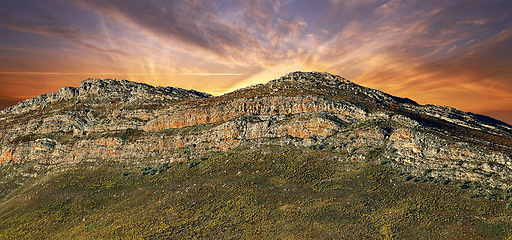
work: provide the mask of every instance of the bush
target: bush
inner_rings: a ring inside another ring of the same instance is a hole
[[[151,167],[145,167],[141,169],[142,175],[146,175],[151,173]]]
[[[200,164],[202,162],[196,161],[192,161],[194,162],[190,162],[188,166],[190,168],[192,168]]]
[[[321,144],[317,145],[311,145],[309,148],[313,150],[322,150],[326,147],[325,146],[324,144]]]
[[[169,169],[170,167],[168,163],[164,163],[160,165],[157,171],[159,172],[157,173],[161,173]]]
[[[497,200],[498,198],[498,196],[494,193],[491,193],[487,194],[487,199],[490,200]]]
[[[470,185],[469,185],[471,182],[472,181],[464,180],[462,183],[458,184],[458,187],[461,189],[465,189],[470,188]]]
[[[448,179],[443,179],[439,182],[443,185],[446,185],[450,183],[450,180]]]

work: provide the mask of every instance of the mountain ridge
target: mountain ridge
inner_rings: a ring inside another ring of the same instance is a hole
[[[369,195],[350,195],[364,202],[376,192],[401,202],[393,187],[397,185],[407,189],[413,186],[440,191],[454,191],[468,197],[470,202],[485,202],[486,206],[503,207],[512,197],[512,126],[498,120],[444,106],[421,105],[412,100],[393,96],[378,90],[363,87],[337,75],[317,72],[292,72],[280,78],[217,96],[199,92],[168,87],[157,87],[126,81],[87,79],[78,88],[64,87],[58,92],[30,100],[0,113],[0,216],[15,216],[19,213],[28,214],[21,206],[34,206],[24,196],[37,197],[41,191],[61,204],[63,190],[68,197],[85,192],[93,200],[97,195],[109,199],[112,190],[117,194],[131,193],[130,198],[121,201],[137,206],[137,193],[147,188],[162,199],[167,197],[159,190],[164,182],[173,190],[164,189],[178,199],[198,185],[199,195],[186,195],[189,199],[176,205],[188,210],[187,203],[201,201],[205,196],[213,202],[225,196],[213,196],[201,190],[213,188],[221,193],[224,185],[233,185],[227,193],[236,189],[246,189],[237,196],[251,196],[249,200],[236,206],[267,206],[271,215],[291,208],[301,212],[296,206],[307,204],[294,202],[304,197],[303,190],[309,196],[332,194],[341,200],[345,189],[355,189],[352,182]],[[262,203],[267,202],[278,205],[279,198],[265,196],[279,188],[275,196],[281,196],[292,188],[298,191],[287,203],[275,209]],[[152,232],[160,236],[182,236],[184,230],[172,230],[175,222],[165,228],[174,234]],[[441,214],[435,206],[429,206],[429,219]],[[402,206],[409,215],[418,210],[408,203]],[[371,213],[374,206],[367,202],[359,206]],[[447,211],[450,217],[458,215],[461,209]],[[478,209],[470,213],[489,218],[493,215],[482,215]],[[82,226],[78,218],[72,217],[74,226]],[[217,215],[208,209],[201,217]],[[101,206],[109,209],[117,204],[107,205],[97,204],[90,207]],[[197,207],[209,209],[210,205],[204,202]],[[19,223],[18,218],[10,218],[14,227]],[[408,229],[408,225],[395,221],[401,228]],[[414,192],[415,196],[426,197],[424,192]],[[493,223],[480,219],[483,227]],[[450,202],[466,201],[455,196]],[[360,194],[355,190],[350,190],[350,194]],[[233,221],[224,219],[223,225]],[[366,180],[358,178],[364,174]],[[388,195],[387,188],[394,194]]]
[[[385,141],[402,128],[427,133],[453,141],[503,151],[512,151],[512,127],[497,120],[490,121],[481,115],[463,112],[452,108],[432,105],[420,105],[413,101],[395,97],[378,90],[368,88],[355,84],[340,76],[316,72],[294,72],[264,84],[255,85],[216,97],[192,90],[157,87],[126,81],[90,79],[83,81],[79,88],[64,87],[59,92],[42,96],[44,109],[31,111],[34,116],[25,111],[23,102],[3,114],[3,146],[0,162],[13,161],[24,162],[36,156],[52,161],[60,162],[64,155],[56,158],[34,153],[34,144],[45,145],[36,147],[54,152],[55,146],[64,148],[57,151],[75,155],[65,144],[59,144],[66,139],[74,139],[89,142],[88,138],[98,138],[113,142],[112,146],[123,147],[127,139],[101,137],[110,131],[135,132],[140,135],[151,135],[155,132],[203,126],[211,126],[202,134],[186,137],[178,135],[169,141],[177,146],[195,145],[200,153],[211,149],[224,150],[236,147],[245,141],[258,141],[265,137],[278,138],[297,137],[303,141],[299,145],[308,145],[323,141],[311,139],[329,138],[361,122],[376,122],[378,128],[375,133]],[[97,154],[88,153],[73,157],[76,162],[101,155],[99,150]],[[510,155],[500,156],[500,162],[510,165]],[[380,121],[395,127],[379,127]],[[426,158],[424,154],[415,154],[411,158]],[[27,102],[39,101],[37,97]],[[155,155],[147,152],[141,156]],[[136,156],[136,151],[127,155]],[[8,129],[15,126],[15,132]],[[39,109],[42,104],[34,104]]]
[[[46,107],[50,104],[56,102],[70,99],[74,97],[80,97],[85,98],[89,94],[116,94],[121,95],[126,98],[135,98],[150,94],[167,96],[176,99],[188,97],[210,97],[211,95],[206,93],[195,91],[197,90],[186,90],[181,88],[169,87],[155,87],[144,83],[140,83],[126,80],[122,80],[118,81],[114,79],[103,79],[88,78],[88,79],[81,81],[79,87],[72,87],[68,86],[62,87],[59,91],[43,94],[23,101],[15,105],[0,111],[0,114],[7,114],[11,112],[15,114],[29,110],[42,109]]]
[[[102,79],[89,78],[81,82],[79,87],[72,87],[68,86],[62,87],[59,91],[43,94],[23,101],[0,111],[1,116],[13,112],[17,115],[21,111],[25,111],[45,108],[50,104],[58,101],[67,100],[76,96],[85,96],[88,94],[113,94],[128,95],[128,98],[143,94],[152,94],[171,95],[176,99],[188,97],[194,97],[205,98],[212,97],[212,95],[204,92],[199,92],[195,90],[188,90],[172,87],[155,87],[144,83],[140,83],[126,80]],[[512,126],[500,120],[487,116],[476,113],[466,112],[446,106],[441,106],[429,104],[423,105],[419,105],[416,101],[406,98],[390,95],[381,91],[369,88],[365,89],[375,92],[378,92],[381,96],[385,96],[399,103],[407,103],[412,105],[426,107],[438,112],[453,112],[454,118],[445,117],[444,120],[455,122],[461,122],[453,119],[469,118],[466,116],[468,115],[475,119],[483,119],[479,121],[487,121],[492,122],[496,125],[506,126],[505,129],[512,130]],[[363,87],[349,81],[348,79],[335,75],[324,72],[301,72],[297,71],[285,75],[280,78],[269,81],[266,85],[276,83],[283,81],[296,81],[302,83],[309,80],[314,82],[335,85],[340,83],[351,84],[355,84],[352,86]],[[223,94],[222,96],[227,95],[234,94],[238,91],[254,88],[264,84],[258,84]],[[432,116],[441,117],[441,115],[432,113]]]

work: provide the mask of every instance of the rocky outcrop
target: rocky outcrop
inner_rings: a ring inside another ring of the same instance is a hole
[[[144,101],[150,98],[165,98],[165,100],[178,100],[188,98],[208,98],[212,95],[192,90],[187,90],[179,88],[169,87],[156,87],[145,84],[123,80],[119,81],[111,79],[94,79],[90,78],[81,82],[79,88],[71,87],[63,87],[57,92],[45,94],[26,100],[5,109],[0,112],[0,117],[11,114],[19,114],[30,111],[35,110],[39,111],[48,107],[55,103],[65,101],[70,99],[77,98],[77,101],[83,100],[90,101],[94,101],[105,104],[112,101],[112,97],[126,101],[130,100],[133,102],[140,101]]]
[[[364,110],[348,102],[332,102],[325,99],[312,96],[293,96],[288,97],[278,96],[270,96],[268,97],[242,98],[233,100],[228,102],[217,102],[204,106],[200,106],[181,109],[176,109],[169,110],[167,114],[160,114],[146,124],[144,128],[147,131],[171,128],[178,128],[200,124],[204,124],[225,121],[236,116],[243,115],[280,115],[304,113],[319,112],[328,112],[333,113],[339,118],[348,121],[352,121],[356,119],[364,119],[367,114]]]
[[[221,151],[246,144],[255,145],[293,145],[317,148],[329,147],[340,161],[385,161],[404,171],[412,174],[453,179],[486,182],[493,187],[510,188],[512,165],[512,127],[505,123],[481,115],[463,112],[452,108],[428,105],[422,106],[411,100],[392,96],[377,90],[365,88],[336,75],[313,72],[294,72],[265,84],[256,85],[216,97],[195,91],[169,87],[155,87],[140,83],[125,81],[90,79],[84,80],[77,88],[65,87],[58,91],[27,100],[0,112],[0,163],[28,163],[41,167],[65,166],[100,159],[142,163],[146,162],[171,161],[189,158],[212,151]]]

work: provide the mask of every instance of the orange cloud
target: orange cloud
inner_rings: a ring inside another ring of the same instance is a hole
[[[21,2],[8,2],[0,11],[0,98],[9,101],[57,90],[64,85],[77,86],[78,82],[89,77],[127,79],[155,85],[171,85],[218,94],[252,84],[265,82],[288,72],[298,70],[326,71],[341,75],[361,84],[424,103],[432,103],[452,106],[468,111],[496,113],[512,111],[512,69],[512,29],[509,24],[512,19],[512,4],[504,0],[489,1],[479,0],[430,1],[410,0],[328,0],[311,2],[279,0],[243,1],[236,0],[222,1],[147,1],[127,0],[122,2],[111,0],[75,0],[71,1],[34,1],[29,8]]]

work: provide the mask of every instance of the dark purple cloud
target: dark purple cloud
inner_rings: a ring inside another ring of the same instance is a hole
[[[169,44],[177,44],[192,51],[199,51],[212,54],[226,61],[235,61],[242,64],[273,64],[284,60],[292,51],[295,56],[297,44],[304,31],[306,24],[301,17],[288,13],[283,9],[287,4],[280,1],[230,1],[230,7],[223,6],[221,2],[192,0],[184,1],[178,1],[96,0],[89,1],[81,0],[75,0],[76,5],[92,10],[102,16],[111,18],[123,23],[128,23],[133,27],[164,40]]]
[[[512,17],[512,2],[505,0],[430,0],[321,0],[317,1],[295,0],[256,0],[252,1],[234,0],[145,0],[43,0],[39,1],[22,0],[0,2],[0,9],[0,81],[4,83],[15,84],[17,79],[28,82],[44,82],[47,86],[52,80],[44,72],[76,72],[76,79],[83,73],[103,73],[113,77],[134,77],[136,81],[163,84],[174,83],[172,78],[191,87],[200,86],[226,90],[264,81],[293,70],[311,70],[328,71],[345,76],[359,83],[427,103],[445,104],[471,111],[506,112],[512,110]],[[0,90],[0,97],[17,97],[13,91]],[[8,73],[17,71],[31,73],[24,77]],[[64,81],[68,75],[51,75]],[[236,76],[222,79],[222,74]],[[183,78],[186,74],[200,76]]]
[[[69,25],[55,13],[41,6],[28,4],[22,9],[16,9],[16,5],[10,7],[14,8],[12,12],[8,12],[9,9],[0,9],[0,28],[4,28],[12,30],[36,34],[46,35],[63,38],[80,46],[95,51],[113,53],[123,55],[128,55],[119,49],[105,49],[87,42],[95,37],[80,31]]]
[[[217,7],[213,2],[207,1],[200,2],[191,0],[187,1],[178,1],[174,0],[168,1],[108,0],[76,0],[75,2],[81,6],[91,9],[103,16],[115,18],[119,21],[129,23],[143,31],[174,41],[184,46],[204,50],[219,56],[227,57],[228,49],[243,50],[243,44],[250,44],[251,39],[243,29],[230,28],[226,24],[220,23],[217,14]]]

